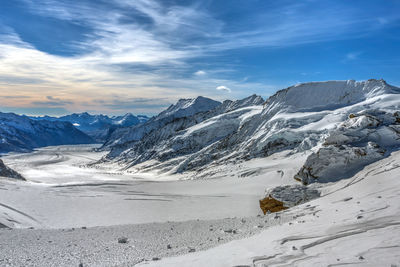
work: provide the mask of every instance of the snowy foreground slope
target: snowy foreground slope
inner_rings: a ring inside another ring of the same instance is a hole
[[[0,266],[106,266],[203,266],[330,266],[343,265],[370,266],[399,266],[400,258],[400,152],[394,152],[388,157],[369,165],[352,177],[325,186],[322,197],[278,213],[263,215],[258,207],[257,196],[245,205],[240,197],[254,192],[261,196],[262,187],[288,182],[286,175],[296,166],[295,157],[285,161],[285,154],[278,155],[275,163],[273,158],[258,163],[259,167],[271,164],[270,168],[264,169],[264,175],[243,178],[217,179],[197,181],[176,181],[172,184],[163,182],[152,183],[141,180],[124,181],[106,180],[93,181],[82,184],[72,182],[62,186],[30,185],[25,182],[1,182],[0,215],[7,214],[27,227],[32,226],[37,229],[0,229]],[[124,220],[127,216],[132,221],[141,216],[147,216],[152,206],[154,217],[149,219],[164,218],[164,222],[129,225]],[[114,225],[119,220],[123,225],[83,228],[103,222],[107,218],[111,219]],[[56,229],[49,229],[42,224],[58,221]],[[56,181],[55,177],[50,176],[42,181]],[[127,238],[127,243],[118,243],[120,237]],[[187,220],[175,221],[181,215],[186,216]],[[239,193],[230,199],[229,195],[234,192]],[[118,198],[114,203],[110,198]],[[23,170],[28,179],[30,175]],[[136,205],[145,205],[143,209]],[[211,219],[206,214],[216,217]]]
[[[327,187],[323,197],[291,209],[294,214],[293,221],[270,227],[262,232],[246,239],[233,241],[209,250],[165,259],[155,262],[145,262],[142,266],[312,266],[339,266],[343,265],[366,266],[400,266],[400,152],[395,152],[390,157],[370,165],[354,176]]]

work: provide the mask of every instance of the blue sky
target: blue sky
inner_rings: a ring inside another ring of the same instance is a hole
[[[180,98],[188,98],[201,95],[220,100],[242,98],[254,93],[267,97],[277,90],[297,83],[310,81],[382,78],[392,85],[400,86],[400,1],[344,0],[271,1],[265,0],[228,1],[118,0],[4,0],[0,5],[0,110],[35,115],[60,115],[68,113],[88,111],[92,113],[121,114],[127,112],[152,115],[157,113]]]

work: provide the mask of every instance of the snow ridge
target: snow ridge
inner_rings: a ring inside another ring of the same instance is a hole
[[[379,95],[400,93],[400,89],[396,87],[388,85],[384,80],[379,80],[372,79],[365,81],[357,81],[353,80],[341,81],[311,82],[298,84],[279,91],[265,102],[266,112],[270,112],[273,110],[283,110],[292,112],[301,111],[317,111],[335,109],[345,106],[361,102]]]
[[[199,112],[204,112],[214,108],[220,105],[221,103],[205,97],[200,96],[193,99],[180,99],[175,105],[171,105],[168,109],[162,112],[157,116],[157,120],[169,117],[178,118],[191,116]]]

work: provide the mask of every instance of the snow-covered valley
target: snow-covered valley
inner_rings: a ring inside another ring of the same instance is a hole
[[[5,209],[0,218],[0,223],[15,228],[25,228],[29,227],[50,228],[120,225],[120,224],[191,220],[200,219],[218,219],[239,216],[254,216],[261,213],[257,200],[263,195],[266,183],[272,186],[284,183],[296,183],[292,178],[301,165],[301,161],[276,155],[266,159],[258,159],[236,168],[236,173],[241,173],[241,170],[255,170],[263,174],[250,177],[234,177],[229,174],[218,179],[202,180],[188,180],[176,181],[180,177],[169,176],[161,180],[157,177],[146,176],[84,167],[86,163],[100,158],[105,153],[92,151],[93,145],[82,145],[80,146],[64,146],[43,148],[28,154],[12,154],[3,158],[5,163],[23,175],[28,181],[23,183],[10,179],[1,181],[1,189],[0,202],[17,210],[30,215],[34,220],[24,217],[19,221],[15,219],[8,221],[4,212],[13,217],[10,210]],[[284,168],[285,176],[276,170]]]
[[[0,253],[0,265],[13,266],[29,265],[36,266],[130,266],[134,264],[156,266],[332,266],[340,265],[387,266],[400,264],[400,193],[400,89],[380,80],[366,81],[336,81],[299,84],[280,91],[266,100],[254,95],[241,100],[220,102],[207,98],[182,99],[158,115],[141,124],[119,128],[112,132],[104,144],[42,147],[29,153],[10,153],[2,157],[4,177],[0,181]]]

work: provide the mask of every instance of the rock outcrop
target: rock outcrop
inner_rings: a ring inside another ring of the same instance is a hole
[[[267,211],[271,212],[276,212],[287,209],[294,206],[307,202],[320,196],[320,192],[316,189],[310,187],[299,185],[287,185],[285,186],[279,186],[269,190],[266,193],[266,197],[260,201],[260,207],[266,215]]]
[[[25,178],[22,175],[17,172],[6,166],[2,160],[0,158],[0,177],[4,177],[16,179],[20,180],[24,180],[25,182]]]
[[[262,210],[264,214],[264,215],[269,212],[273,213],[274,212],[278,212],[289,208],[287,207],[286,207],[282,201],[277,200],[270,196],[268,196],[258,202],[260,202],[260,207]]]
[[[400,127],[397,121],[397,112],[392,113],[381,110],[370,110],[360,112],[355,114],[351,113],[346,121],[342,123],[334,130],[328,132],[327,136],[323,142],[322,147],[308,157],[304,165],[294,178],[306,185],[313,182],[333,182],[337,180],[351,176],[365,166],[384,157],[387,150],[400,146]]]

